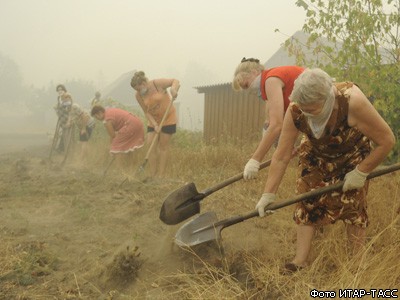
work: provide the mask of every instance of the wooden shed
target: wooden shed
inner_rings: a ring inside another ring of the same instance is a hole
[[[265,119],[265,103],[253,92],[243,91],[237,92],[233,90],[231,83],[223,83],[214,85],[195,87],[199,93],[204,93],[204,125],[203,136],[206,144],[214,144],[222,141],[224,142],[229,141],[235,143],[239,143],[245,141],[254,141],[260,138],[262,133],[262,129]]]

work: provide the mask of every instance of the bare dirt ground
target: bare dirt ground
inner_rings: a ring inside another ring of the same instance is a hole
[[[282,264],[293,256],[295,247],[295,229],[292,219],[292,207],[287,207],[266,218],[254,218],[223,230],[223,244],[210,243],[201,245],[191,250],[174,245],[174,235],[184,222],[170,227],[158,219],[161,205],[168,194],[188,182],[195,182],[199,192],[241,172],[243,161],[234,157],[246,157],[235,147],[199,147],[195,149],[175,146],[171,154],[176,159],[169,172],[173,175],[166,181],[142,183],[113,167],[102,179],[107,160],[107,148],[94,142],[101,164],[83,164],[75,160],[69,161],[61,168],[62,157],[56,154],[50,162],[48,141],[26,140],[11,149],[3,146],[0,156],[0,299],[99,299],[103,300],[142,299],[306,299],[312,287],[329,289],[348,288],[398,287],[400,265],[392,260],[398,256],[398,207],[399,175],[394,173],[375,180],[369,196],[372,225],[368,230],[369,245],[363,255],[363,263],[355,272],[351,271],[353,261],[346,252],[343,225],[329,226],[317,234],[311,255],[312,267],[292,277],[282,276],[279,271]],[[236,183],[208,197],[201,204],[201,212],[213,211],[217,213],[219,220],[252,211],[263,187],[266,174],[264,170],[256,181]],[[280,200],[294,196],[295,168],[287,172],[279,192]],[[103,151],[106,157],[100,158]]]
[[[119,187],[124,177],[111,173],[103,181],[100,175],[84,169],[67,166],[62,168],[46,159],[47,147],[32,147],[28,150],[0,155],[0,237],[3,245],[2,249],[8,257],[18,257],[17,261],[9,261],[11,268],[3,267],[0,275],[1,299],[23,299],[78,298],[97,299],[111,297],[123,292],[129,295],[145,295],[152,292],[147,290],[151,285],[156,286],[157,276],[175,269],[180,260],[157,259],[161,257],[166,257],[172,245],[168,226],[163,226],[158,217],[160,202],[168,190],[172,188],[171,184],[155,185],[150,186],[140,183],[127,183]]]
[[[214,244],[199,246],[195,254],[177,247],[173,242],[174,235],[182,224],[167,226],[159,220],[160,207],[167,194],[186,183],[180,180],[171,180],[146,184],[131,179],[123,183],[126,176],[114,170],[102,178],[103,168],[90,168],[68,163],[62,168],[59,163],[63,158],[56,154],[52,161],[48,160],[49,145],[35,145],[26,141],[27,148],[21,147],[23,143],[14,147],[12,152],[0,153],[0,237],[1,241],[0,254],[3,258],[0,264],[0,299],[172,299],[178,284],[175,276],[181,272],[199,272],[206,262],[221,267],[222,261],[221,250]],[[240,247],[247,246],[252,238],[240,240]],[[174,277],[168,284],[168,275]]]

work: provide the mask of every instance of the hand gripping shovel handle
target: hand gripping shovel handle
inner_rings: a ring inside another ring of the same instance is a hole
[[[162,205],[160,212],[160,218],[165,224],[174,225],[200,212],[200,206],[199,202],[207,196],[243,178],[243,173],[240,173],[202,192],[198,192],[194,183],[190,183],[174,191],[167,196]],[[264,162],[260,165],[260,170],[270,165],[271,160]]]
[[[203,198],[233,183],[242,179],[243,179],[244,174],[243,172],[231,177],[224,181],[214,186],[203,191],[201,194],[204,195]],[[265,168],[269,166],[271,163],[271,159],[260,164],[260,170]]]
[[[144,170],[144,168],[146,165],[149,158],[151,152],[154,146],[159,134],[159,132],[155,132],[155,135],[146,154],[145,159],[143,163],[140,167],[140,170]],[[163,116],[161,121],[159,125],[160,131],[162,127],[167,116],[172,105],[174,100],[170,94],[168,92],[170,100],[170,101]]]
[[[280,208],[285,207],[298,202],[330,192],[337,190],[340,190],[343,186],[345,182],[342,181],[335,184],[317,189],[309,192],[298,195],[293,198],[283,202],[270,205],[267,207],[267,211],[270,210],[272,211]],[[228,219],[222,220],[205,227],[199,229],[195,232],[201,231],[214,227],[222,226],[224,228],[241,222],[254,217],[259,216],[258,211],[254,211],[247,214],[243,215],[236,216]],[[372,172],[368,175],[367,179],[371,179],[377,177],[396,171],[400,169],[400,162],[386,167],[383,167],[378,170]]]

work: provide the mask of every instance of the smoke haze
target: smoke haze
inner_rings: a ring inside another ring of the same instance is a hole
[[[55,84],[74,80],[79,81],[90,82],[95,90],[102,90],[124,73],[134,70],[144,70],[149,79],[160,78],[178,78],[182,87],[179,95],[181,127],[201,131],[203,118],[203,96],[192,87],[227,82],[231,81],[233,72],[242,57],[257,57],[264,63],[290,35],[301,29],[305,18],[304,11],[289,0],[276,1],[254,0],[245,2],[234,0],[205,0],[201,1],[179,0],[168,1],[158,0],[141,1],[131,0],[31,0],[0,0],[0,55],[14,62],[20,73],[23,86],[46,89]],[[90,100],[81,95],[76,96],[83,105]],[[0,98],[0,105],[8,101]],[[53,91],[54,100],[58,95]],[[132,92],[132,102],[136,101]],[[282,33],[274,32],[278,28]],[[48,115],[53,113],[50,108]]]

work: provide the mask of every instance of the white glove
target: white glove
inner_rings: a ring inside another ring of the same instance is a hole
[[[276,197],[276,195],[272,193],[264,193],[258,202],[255,208],[258,210],[260,218],[265,216],[265,207],[266,207],[275,201]]]
[[[365,183],[366,179],[369,174],[370,173],[365,173],[360,171],[356,165],[356,168],[345,175],[343,190],[345,192],[349,190],[355,189],[359,189],[363,187]]]
[[[245,166],[243,176],[245,180],[254,179],[257,177],[257,174],[260,167],[260,162],[254,159],[250,159]]]

